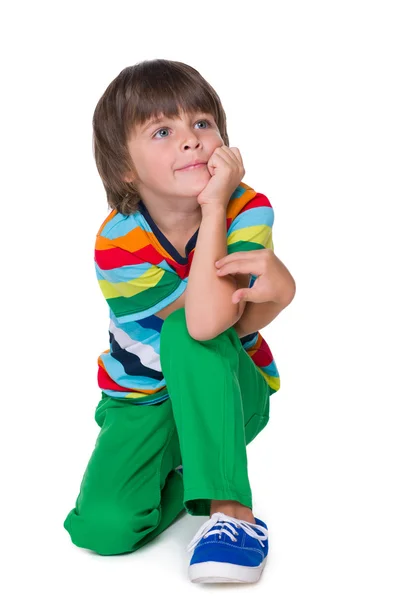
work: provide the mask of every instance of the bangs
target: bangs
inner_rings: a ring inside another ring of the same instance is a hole
[[[135,89],[135,100],[129,105],[132,107],[124,122],[128,124],[127,135],[140,129],[148,120],[161,117],[174,118],[179,116],[182,111],[188,114],[193,114],[197,112],[203,112],[211,114],[214,118],[218,126],[222,125],[220,112],[218,103],[208,84],[189,72],[172,68],[168,69],[159,68],[155,64],[153,69],[147,68],[144,77],[137,77]]]

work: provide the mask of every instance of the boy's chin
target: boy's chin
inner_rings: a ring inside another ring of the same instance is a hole
[[[202,181],[198,181],[179,185],[178,190],[179,195],[190,196],[198,196],[204,189],[208,183],[209,179],[208,177],[207,180],[203,179]]]

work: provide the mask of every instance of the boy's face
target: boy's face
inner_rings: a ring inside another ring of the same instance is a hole
[[[216,148],[224,144],[213,116],[209,113],[197,112],[191,115],[181,112],[179,117],[169,119],[160,115],[161,119],[158,123],[153,123],[149,120],[141,126],[136,128],[128,141],[128,149],[139,178],[136,182],[140,194],[145,201],[147,197],[154,199],[162,199],[166,197],[193,199],[195,205],[198,196],[207,184],[211,177],[206,164],[193,169],[179,170],[187,164],[197,160],[207,163]]]

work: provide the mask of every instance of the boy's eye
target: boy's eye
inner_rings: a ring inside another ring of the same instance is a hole
[[[157,136],[156,135],[162,131],[166,131],[169,129],[165,127],[164,127],[162,128],[161,128],[152,136],[153,138]],[[204,122],[211,126],[211,122],[209,120],[205,119],[201,119],[196,122],[197,123]],[[165,136],[160,136],[163,137],[167,137]]]

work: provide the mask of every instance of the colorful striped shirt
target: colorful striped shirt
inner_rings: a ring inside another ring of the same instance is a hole
[[[169,399],[167,387],[160,365],[160,336],[163,320],[155,314],[178,298],[186,290],[199,228],[186,245],[186,256],[182,257],[155,224],[141,199],[137,211],[127,216],[113,209],[101,226],[96,237],[94,259],[98,282],[109,307],[109,346],[98,358],[98,385],[107,395],[136,404],[157,404]],[[272,237],[274,211],[267,197],[241,182],[232,195],[227,206],[227,253],[268,248],[274,249]],[[258,330],[239,339],[270,387],[271,395],[280,389],[280,377],[271,350]],[[253,285],[257,277],[251,274],[249,288]]]

